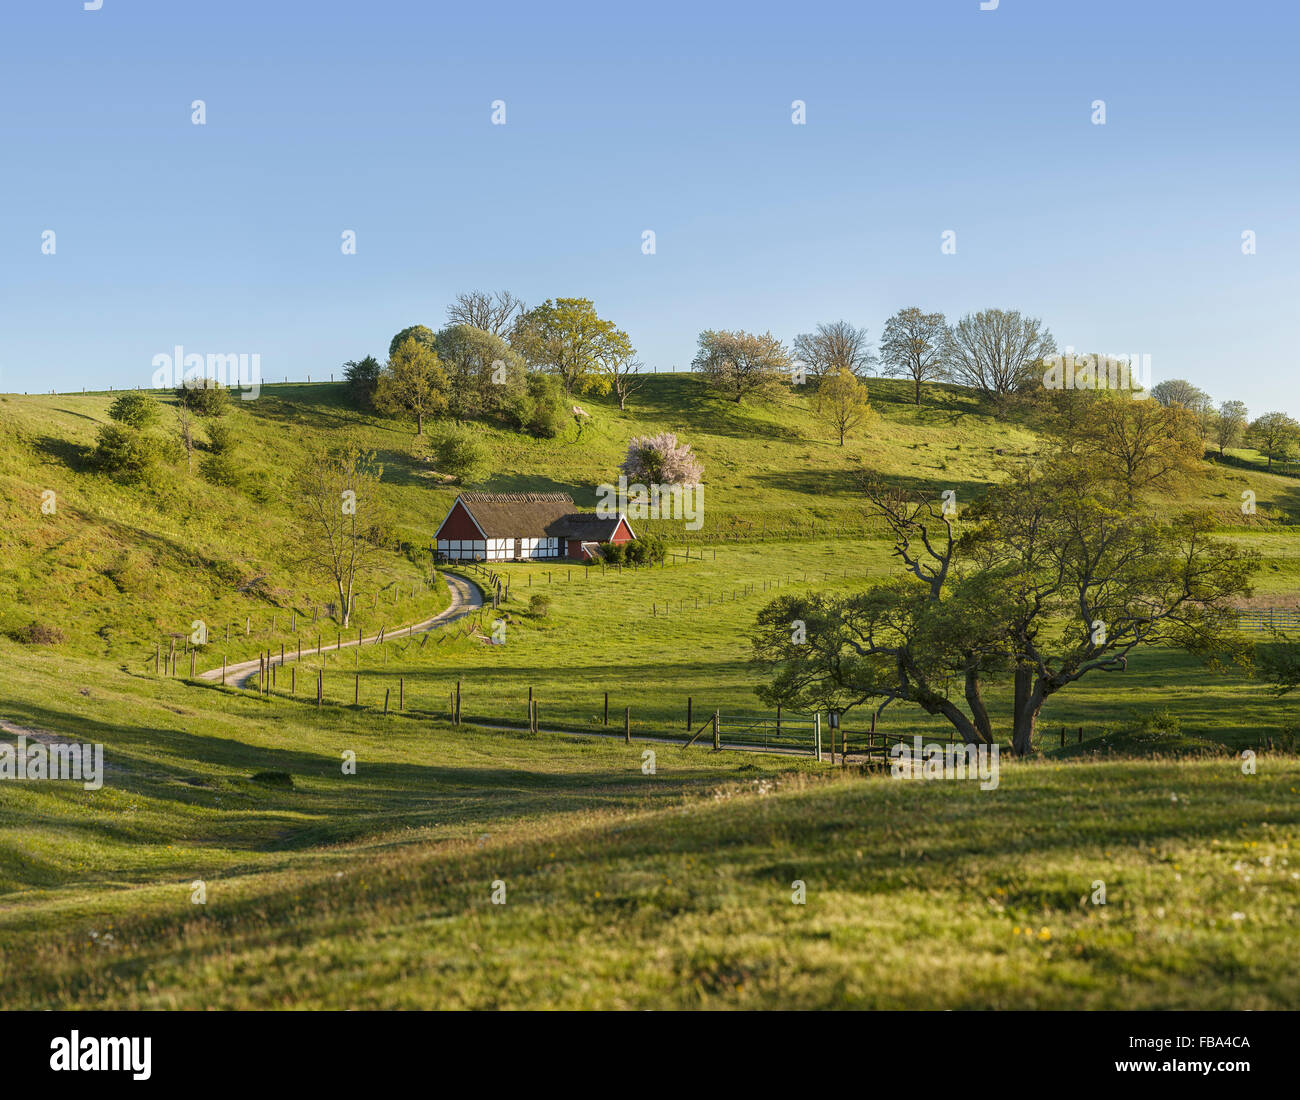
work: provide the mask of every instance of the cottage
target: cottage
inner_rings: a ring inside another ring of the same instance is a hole
[[[561,493],[461,493],[440,526],[436,535],[438,556],[448,559],[497,560],[569,559],[592,560],[598,556],[597,545],[602,542],[625,542],[636,538],[622,512],[612,517],[575,511],[571,496]]]

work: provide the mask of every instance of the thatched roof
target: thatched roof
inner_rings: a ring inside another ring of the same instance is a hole
[[[570,495],[559,493],[463,493],[459,499],[472,515],[487,538],[543,537],[549,533],[548,528],[575,507]]]
[[[517,538],[550,537],[591,541],[608,541],[617,530],[618,518],[604,518],[594,513],[575,512],[573,499],[565,493],[498,493],[468,492],[460,494],[459,499],[472,515],[487,538]]]
[[[617,529],[619,517],[606,518],[594,513],[570,513],[560,517],[548,530],[546,534],[569,539],[580,539],[586,541],[609,541]]]

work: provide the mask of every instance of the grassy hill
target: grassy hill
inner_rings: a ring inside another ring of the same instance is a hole
[[[233,402],[240,482],[234,489],[211,484],[182,463],[146,486],[122,486],[89,467],[85,457],[114,395],[0,395],[0,494],[3,498],[4,564],[0,572],[0,632],[10,633],[39,614],[61,627],[72,650],[127,660],[151,651],[158,637],[203,619],[212,631],[252,620],[267,641],[284,640],[293,608],[309,616],[331,598],[292,565],[296,539],[289,520],[288,477],[307,443],[353,433],[375,450],[384,467],[383,487],[401,540],[426,548],[459,487],[447,484],[420,456],[409,424],[359,413],[348,404],[343,384],[267,385],[256,400]],[[808,536],[820,529],[861,530],[863,513],[855,478],[865,469],[894,484],[956,489],[959,501],[970,501],[994,476],[998,458],[1032,451],[1038,438],[1025,424],[998,418],[959,387],[928,387],[929,403],[918,409],[901,381],[871,380],[875,418],[840,448],[813,415],[807,396],[792,393],[769,405],[739,405],[711,397],[698,377],[653,375],[625,413],[610,398],[578,398],[592,422],[579,439],[574,428],[555,440],[540,440],[488,425],[480,426],[493,456],[491,473],[473,488],[495,491],[565,491],[584,507],[595,506],[597,485],[614,480],[629,438],[668,428],[690,442],[705,464],[705,528],[694,538],[707,543],[739,537]],[[1166,507],[1207,506],[1246,531],[1238,506],[1243,487],[1255,491],[1260,511],[1248,530],[1276,530],[1276,519],[1300,520],[1300,480],[1264,471],[1251,452],[1236,452],[1233,466],[1207,463],[1204,479]],[[369,614],[377,590],[409,621],[425,608],[401,601],[428,567],[417,555],[393,553],[360,602],[359,614]],[[1269,581],[1277,592],[1299,589],[1295,543],[1273,541],[1266,546],[1285,575]],[[41,493],[57,493],[57,514],[41,514]],[[376,629],[390,613],[361,619]]]
[[[104,743],[109,771],[100,792],[60,783],[0,783],[0,1002],[7,1006],[224,1007],[732,1007],[1296,1007],[1300,1002],[1290,951],[1296,917],[1300,766],[1293,752],[1264,752],[1252,777],[1232,755],[1265,739],[1291,746],[1298,712],[1241,673],[1160,649],[1051,699],[1043,715],[1038,763],[1007,763],[999,789],[840,774],[810,759],[447,724],[448,695],[459,681],[469,722],[522,725],[531,688],[546,725],[602,733],[605,692],[617,727],[628,705],[635,735],[685,736],[685,715],[758,713],[747,635],[758,607],[784,589],[857,588],[893,571],[888,544],[863,523],[856,473],[977,496],[1003,456],[1032,451],[1039,439],[1023,419],[1000,420],[960,389],[936,386],[918,411],[901,383],[873,380],[874,420],[839,448],[795,393],[764,407],[719,402],[684,375],[652,377],[625,414],[611,400],[578,398],[593,423],[548,442],[481,425],[495,461],[480,490],[564,490],[589,507],[635,435],[670,429],[692,444],[706,466],[706,528],[661,568],[603,572],[552,564],[507,565],[506,644],[489,647],[454,632],[315,657],[331,594],[297,568],[287,478],[305,444],[356,433],[378,451],[399,540],[362,587],[356,622],[366,630],[424,619],[448,600],[425,549],[457,491],[421,458],[408,425],[351,410],[341,385],[275,385],[234,408],[239,484],[221,488],[180,464],[149,485],[122,486],[87,466],[85,455],[112,395],[1,396],[0,718],[14,728]],[[1300,484],[1241,450],[1161,507],[1213,507],[1228,534],[1264,554],[1256,602],[1281,606],[1300,595]],[[323,670],[325,706],[278,687],[267,696],[152,674],[154,647],[198,618],[209,625],[200,668],[305,641],[303,680]],[[918,712],[891,708],[882,719],[891,732],[945,732]],[[61,630],[60,645],[23,645],[12,636],[34,620]],[[382,697],[401,680],[407,709],[383,716]],[[1256,492],[1261,514],[1246,522],[1236,506],[1244,487]],[[1099,879],[1109,884],[1106,907],[1083,902]],[[259,772],[288,773],[288,788],[253,780]],[[807,905],[791,904],[793,880],[807,883]],[[45,489],[57,492],[55,515],[39,510]],[[646,747],[657,753],[655,775],[641,772]],[[494,881],[506,883],[507,904],[491,904]],[[196,879],[209,890],[205,906],[190,901]],[[546,615],[529,605],[543,591],[552,598]]]

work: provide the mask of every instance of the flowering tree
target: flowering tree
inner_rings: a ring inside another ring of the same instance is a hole
[[[703,473],[703,466],[693,453],[689,444],[679,442],[675,433],[664,431],[652,437],[635,437],[629,441],[626,457],[620,468],[629,480],[645,484],[694,485],[699,483]]]

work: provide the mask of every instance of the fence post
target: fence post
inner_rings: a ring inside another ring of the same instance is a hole
[[[822,751],[821,734],[820,712],[814,713],[814,737],[815,757],[818,763],[823,761]]]
[[[776,710],[776,736],[779,738],[781,734],[781,705],[778,703]]]
[[[399,677],[399,711],[404,711],[404,677]]]
[[[223,656],[222,669],[222,678],[221,680],[222,686],[226,686],[226,661]]]
[[[693,701],[691,697],[688,697],[686,728],[689,733],[692,727],[692,707]]]
[[[609,694],[606,690],[604,694],[604,725],[607,727],[609,723]]]
[[[713,729],[713,745],[714,751],[720,751],[720,736],[719,713],[716,709],[712,719]]]
[[[291,695],[296,695],[296,665],[291,668]]]
[[[359,706],[359,672],[354,675],[354,706]]]
[[[459,725],[461,721],[461,681],[457,680],[456,684],[455,703],[455,713],[454,724]]]
[[[387,716],[389,709],[390,688],[385,688],[384,715]]]
[[[625,720],[624,725],[625,739],[625,743],[630,744],[630,705],[625,706]]]

